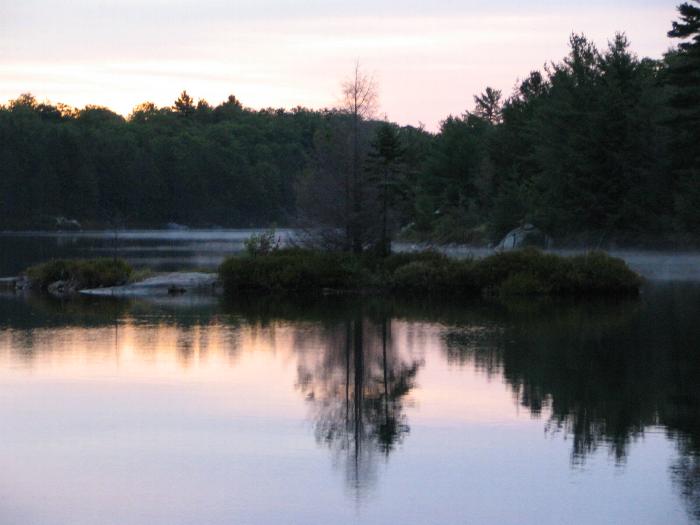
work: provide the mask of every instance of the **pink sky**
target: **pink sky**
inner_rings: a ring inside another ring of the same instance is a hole
[[[127,115],[135,105],[146,100],[169,106],[182,89],[215,105],[233,93],[248,107],[326,107],[336,104],[340,84],[357,60],[376,77],[380,88],[380,114],[404,124],[424,124],[433,131],[448,114],[459,114],[472,107],[472,97],[489,85],[510,93],[517,79],[566,53],[569,33],[581,31],[603,47],[616,31],[626,31],[638,55],[658,57],[673,44],[665,35],[675,17],[675,3],[659,1],[631,2],[624,0],[611,6],[598,2],[547,1],[490,3],[470,1],[458,3],[442,0],[427,8],[413,1],[399,7],[386,1],[372,3],[362,0],[350,10],[338,2],[276,0],[225,2],[214,0],[166,2],[162,0],[78,0],[70,1],[27,0],[0,7],[0,101],[10,100],[23,92],[32,92],[37,98],[74,105],[100,104]]]

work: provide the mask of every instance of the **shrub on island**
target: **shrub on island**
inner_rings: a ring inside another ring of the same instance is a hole
[[[29,267],[26,271],[27,276],[34,287],[45,291],[52,284],[58,282],[68,283],[66,287],[75,290],[121,285],[127,282],[132,272],[131,266],[125,261],[121,259],[99,258],[101,259],[65,259],[53,260]]]
[[[219,274],[225,290],[230,292],[237,291],[288,292],[298,293],[305,292],[313,293],[328,289],[344,290],[362,288],[368,276],[358,257],[342,253],[314,251],[295,249],[281,249],[257,256],[245,255],[226,259],[219,268]]]
[[[399,253],[382,258],[365,255],[295,249],[286,249],[255,256],[245,255],[229,258],[222,263],[219,273],[226,293],[230,295],[247,291],[280,293],[313,294],[329,290],[342,291],[368,291],[399,294],[445,296],[490,295],[624,295],[637,293],[642,280],[621,260],[600,252],[571,257],[565,257],[530,249],[499,253],[480,260],[466,259],[453,259],[436,252]]]
[[[590,252],[586,254],[568,257],[542,252],[533,248],[499,253],[479,260],[475,266],[475,278],[484,292],[500,295],[624,295],[638,293],[642,281],[639,275],[632,271],[622,259],[613,257],[603,252]]]

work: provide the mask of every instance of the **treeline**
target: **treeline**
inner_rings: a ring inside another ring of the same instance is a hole
[[[186,92],[171,107],[159,108],[151,103],[140,104],[127,119],[105,108],[91,106],[78,110],[62,105],[39,103],[30,95],[23,95],[0,109],[0,228],[21,228],[51,226],[57,217],[76,219],[85,227],[118,227],[162,226],[169,222],[201,226],[254,226],[291,222],[295,211],[294,184],[307,164],[315,132],[326,114],[303,109],[255,111],[243,108],[234,96],[214,108],[202,99],[197,104]]]
[[[84,225],[160,226],[170,222],[199,226],[302,226],[320,242],[358,251],[375,245],[384,249],[391,236],[442,241],[491,242],[519,224],[532,223],[561,242],[576,240],[598,243],[656,237],[696,239],[700,221],[700,9],[696,0],[679,6],[680,18],[668,34],[682,42],[660,60],[636,57],[623,33],[618,35],[601,51],[582,35],[571,35],[569,55],[523,78],[509,97],[490,87],[475,99],[474,108],[462,115],[447,117],[436,134],[373,119],[374,85],[358,71],[344,87],[342,107],[331,110],[253,110],[245,108],[233,97],[215,107],[184,92],[172,107],[160,108],[148,103],[138,106],[127,119],[98,106],[79,110],[39,103],[27,94],[0,108],[0,228],[35,227],[57,215],[77,219]]]

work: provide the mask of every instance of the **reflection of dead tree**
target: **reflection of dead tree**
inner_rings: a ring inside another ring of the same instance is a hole
[[[413,387],[420,361],[402,359],[391,341],[390,321],[384,320],[377,326],[362,318],[346,321],[344,326],[335,328],[320,364],[310,367],[300,367],[300,387],[312,405],[317,441],[327,444],[345,465],[348,484],[358,491],[373,477],[375,452],[380,451],[386,456],[409,431],[404,411],[404,399]],[[341,342],[338,337],[341,333],[345,337]]]

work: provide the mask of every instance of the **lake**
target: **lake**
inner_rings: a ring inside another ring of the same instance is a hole
[[[650,279],[639,299],[574,301],[568,300],[465,301],[460,303],[329,297],[312,302],[243,298],[233,301],[183,296],[153,300],[82,299],[64,302],[36,296],[0,294],[0,524],[247,524],[526,523],[639,524],[700,523],[700,282]],[[161,246],[163,267],[198,257],[197,250],[167,250],[181,241],[142,238],[128,245]],[[222,256],[216,242],[233,251],[233,232],[210,239],[208,259]],[[85,239],[65,248],[66,254],[90,253],[101,244]],[[13,259],[3,250],[3,272],[12,272]]]

